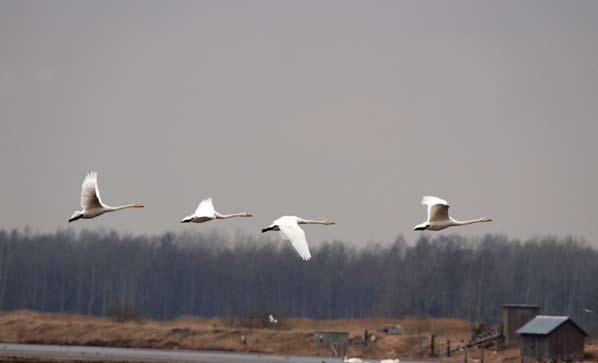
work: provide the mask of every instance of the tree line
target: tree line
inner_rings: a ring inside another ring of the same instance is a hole
[[[488,322],[499,322],[502,303],[524,303],[540,305],[542,313],[570,315],[587,326],[595,326],[597,318],[591,313],[583,313],[584,308],[598,312],[598,250],[580,239],[549,237],[519,241],[500,235],[488,235],[475,239],[467,239],[457,235],[423,235],[414,243],[408,243],[401,237],[386,245],[370,244],[360,247],[339,241],[324,242],[312,248],[312,261],[303,262],[287,241],[255,239],[251,236],[238,235],[231,239],[217,233],[166,233],[154,236],[122,235],[115,232],[83,231],[79,233],[60,231],[53,234],[33,234],[27,231],[0,230],[0,309],[8,310],[26,308],[42,311],[108,315],[112,306],[132,306],[138,314],[155,319],[168,319],[183,315],[230,316],[266,312],[287,316],[327,318],[381,316],[448,316]]]

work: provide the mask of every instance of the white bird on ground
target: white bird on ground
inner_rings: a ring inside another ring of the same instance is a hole
[[[422,204],[427,206],[427,210],[428,218],[426,222],[416,225],[414,230],[433,230],[435,231],[444,229],[448,227],[465,225],[482,222],[489,222],[493,220],[488,217],[483,217],[475,220],[459,221],[450,217],[448,212],[449,208],[448,202],[439,198],[431,196],[424,196],[422,199]]]
[[[236,217],[250,217],[253,215],[248,212],[244,212],[232,214],[222,214],[216,211],[213,206],[212,199],[208,198],[200,202],[194,214],[188,216],[182,219],[179,223],[187,223],[191,222],[198,223],[202,223],[216,219],[224,219]]]
[[[144,206],[140,203],[129,204],[115,207],[111,207],[103,203],[100,197],[97,180],[97,172],[89,172],[83,182],[81,194],[81,205],[83,210],[74,212],[74,213],[68,221],[72,222],[79,219],[90,219],[106,213],[128,208],[143,208]]]
[[[383,359],[378,363],[400,363],[400,360],[398,359]]]
[[[277,324],[278,322],[278,320],[274,318],[274,317],[271,313],[269,316],[269,323],[273,324]]]
[[[360,358],[354,358],[356,357],[350,358],[344,357],[343,362],[344,363],[366,363]]]
[[[311,256],[305,234],[302,228],[299,227],[299,224],[320,224],[329,225],[336,224],[331,219],[317,220],[308,220],[294,216],[282,216],[274,221],[271,225],[261,230],[263,234],[268,231],[280,231],[282,237],[289,240],[302,259],[306,261],[311,259]]]
[[[582,308],[583,311],[587,313],[593,313],[593,311],[589,309],[585,308]]]

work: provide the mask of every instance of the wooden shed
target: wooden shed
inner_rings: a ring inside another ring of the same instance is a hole
[[[519,304],[503,304],[503,320],[502,324],[503,334],[505,338],[505,344],[510,345],[519,342],[519,336],[516,331],[539,314],[539,305]]]
[[[562,361],[583,360],[585,338],[589,336],[583,329],[567,316],[551,316],[539,315],[516,331],[520,336],[521,356],[538,359],[554,361]]]

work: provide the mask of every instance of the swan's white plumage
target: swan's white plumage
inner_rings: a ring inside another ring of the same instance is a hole
[[[422,199],[422,204],[425,205],[443,204],[448,206],[448,202],[445,200],[441,199],[437,197],[431,196],[424,196]]]
[[[307,261],[311,259],[311,256],[306,238],[305,233],[299,226],[299,224],[316,224],[331,225],[336,223],[330,219],[318,220],[303,219],[296,216],[284,216],[275,220],[271,225],[266,228],[262,229],[262,233],[269,231],[280,231],[283,238],[289,240],[302,259]]]
[[[215,218],[215,210],[213,206],[212,198],[208,198],[200,202],[194,214],[195,217],[204,217]]]
[[[476,223],[493,221],[488,217],[483,217],[478,219],[461,221],[455,219],[449,216],[449,205],[447,201],[433,196],[424,196],[422,199],[422,204],[427,206],[428,217],[426,222],[419,224],[414,227],[415,230],[432,230],[436,231],[455,226],[461,226]]]
[[[86,175],[82,184],[81,197],[81,203],[82,211],[75,211],[68,221],[72,222],[82,218],[85,219],[89,219],[97,217],[108,212],[112,212],[128,208],[143,208],[142,203],[136,203],[112,207],[103,203],[100,196],[100,192],[98,187],[97,174],[94,170]]]
[[[186,217],[181,220],[181,223],[189,223],[187,222],[202,223],[207,222],[216,219],[226,219],[236,217],[252,217],[251,213],[247,212],[236,213],[230,214],[222,214],[216,211],[213,205],[212,198],[208,198],[201,201],[193,214]]]
[[[307,261],[311,259],[311,256],[305,233],[302,228],[298,224],[298,218],[293,216],[283,216],[274,221],[272,224],[278,226],[281,236],[285,239],[289,240],[302,259]]]
[[[366,363],[360,358],[355,358],[357,357],[349,358],[345,357],[343,360],[344,363]]]
[[[82,184],[81,199],[81,206],[85,212],[85,210],[91,210],[108,207],[102,203],[98,186],[97,177],[97,173],[93,171],[87,174]]]
[[[447,201],[433,196],[424,196],[422,199],[422,204],[427,206],[428,218],[428,222],[432,222],[447,221],[449,220],[449,213],[448,215],[449,206]]]

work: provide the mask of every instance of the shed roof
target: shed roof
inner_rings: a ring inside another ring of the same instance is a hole
[[[553,316],[539,315],[524,325],[515,332],[522,335],[526,334],[533,335],[548,335],[553,331],[566,322],[569,321],[585,336],[590,336],[571,319],[567,316]]]

